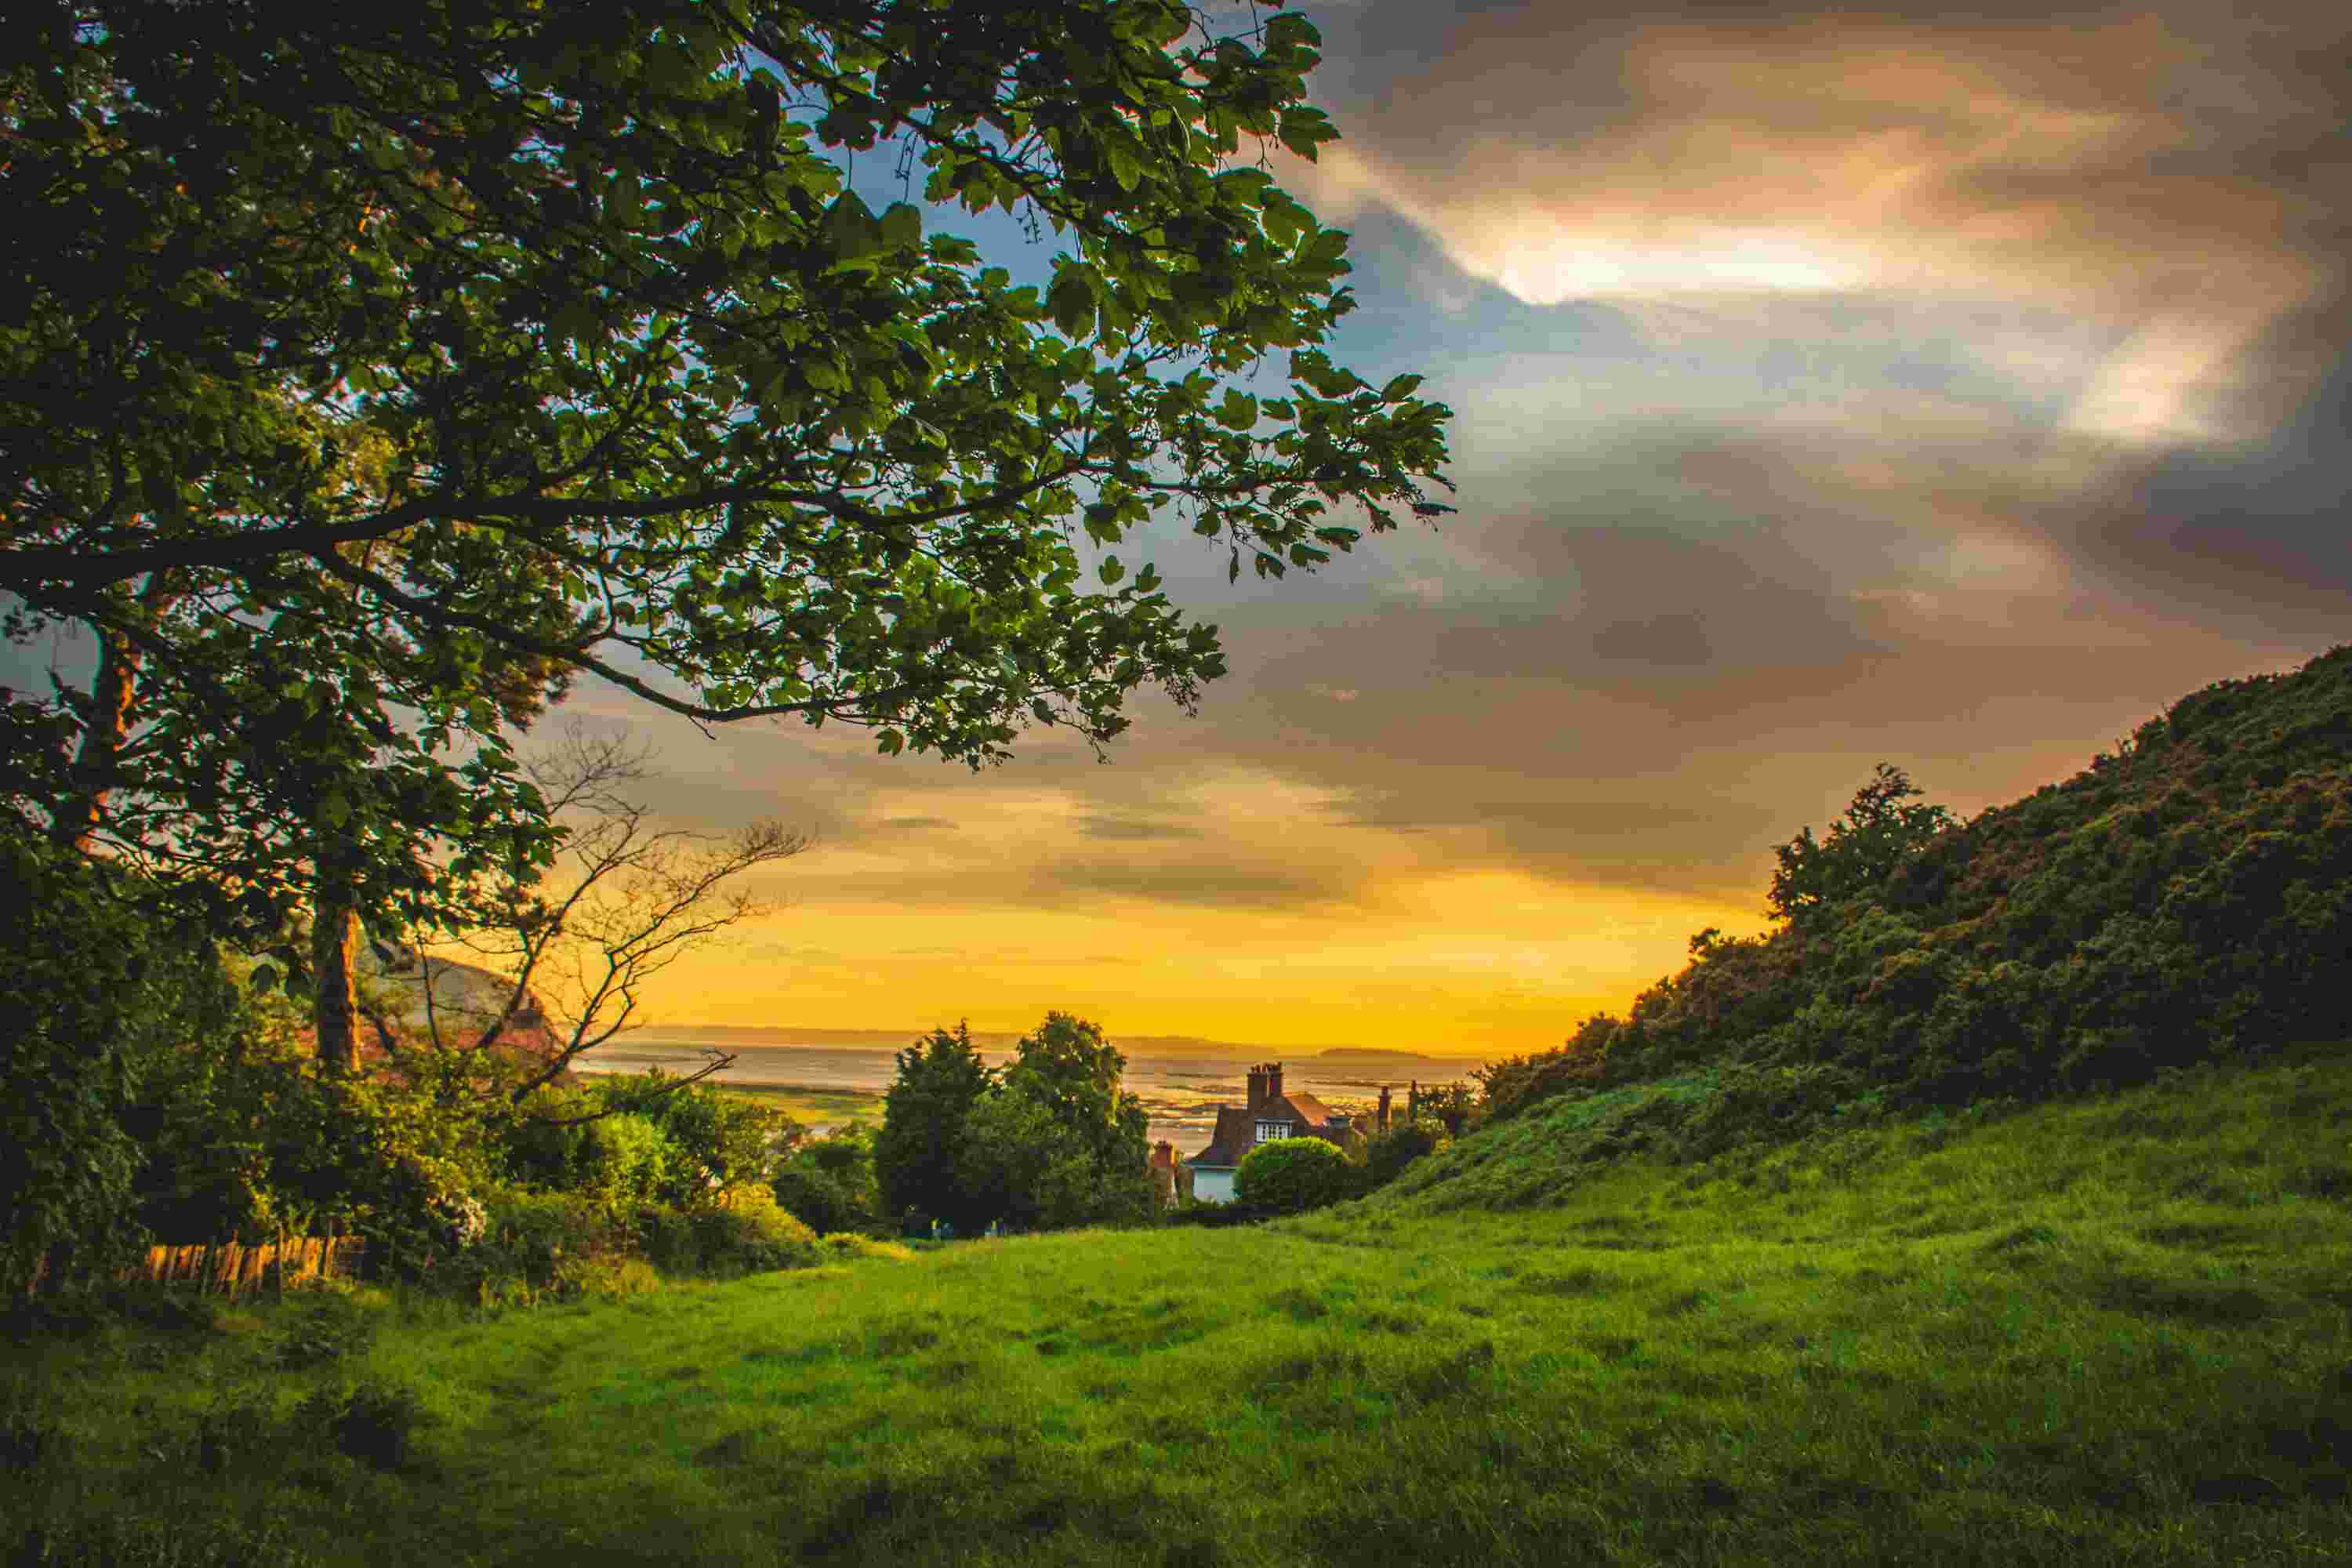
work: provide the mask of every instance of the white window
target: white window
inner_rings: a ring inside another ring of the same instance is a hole
[[[1256,1122],[1256,1141],[1261,1142],[1290,1136],[1291,1124],[1286,1121],[1262,1121]]]

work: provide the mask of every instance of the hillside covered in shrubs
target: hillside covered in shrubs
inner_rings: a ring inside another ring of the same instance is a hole
[[[2352,948],[2352,647],[2341,647],[2289,674],[2221,682],[2183,699],[2073,777],[1965,821],[1927,804],[1899,769],[1884,766],[1820,840],[1808,830],[1781,846],[1769,900],[1780,924],[1753,940],[1698,933],[1687,966],[1641,993],[1625,1015],[1591,1017],[1558,1050],[1494,1063],[1481,1071],[1481,1121],[1489,1127],[1536,1112],[1594,1159],[1652,1145],[1694,1159],[1899,1110],[1986,1109],[2153,1079],[2210,1059],[2254,1058],[2291,1043],[2352,1034],[2352,989],[2343,983]],[[1471,1147],[1412,1173],[1407,1191],[1442,1183],[1478,1152]]]

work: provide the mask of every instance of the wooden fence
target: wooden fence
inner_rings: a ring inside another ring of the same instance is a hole
[[[152,1247],[144,1262],[119,1271],[118,1281],[140,1279],[161,1284],[194,1283],[201,1291],[226,1293],[233,1298],[250,1289],[272,1283],[280,1285],[325,1277],[357,1278],[366,1251],[364,1237],[348,1237],[289,1238],[283,1242],[247,1246],[236,1242]],[[46,1272],[46,1258],[36,1266],[27,1294],[40,1290]],[[284,1269],[272,1271],[283,1253]]]

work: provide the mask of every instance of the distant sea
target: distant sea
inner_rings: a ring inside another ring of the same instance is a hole
[[[1265,1060],[1282,1063],[1286,1089],[1311,1093],[1336,1110],[1371,1109],[1383,1084],[1392,1087],[1400,1113],[1412,1080],[1427,1085],[1467,1079],[1482,1058],[1347,1047],[1276,1048],[1176,1037],[1112,1037],[1128,1059],[1124,1088],[1140,1098],[1150,1117],[1150,1140],[1171,1140],[1182,1156],[1196,1152],[1211,1140],[1219,1104],[1244,1104],[1248,1068]],[[882,1092],[896,1076],[896,1055],[922,1031],[661,1026],[625,1036],[576,1064],[582,1072],[638,1072],[656,1066],[673,1072],[698,1069],[712,1048],[732,1053],[737,1059],[713,1080],[757,1087],[791,1085]],[[998,1066],[1013,1060],[1018,1035],[973,1032],[984,1060]]]

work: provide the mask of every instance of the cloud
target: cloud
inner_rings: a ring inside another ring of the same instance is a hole
[[[2312,367],[2289,363],[2297,328],[2343,293],[2352,75],[2340,9],[2315,5],[2264,8],[2261,21],[2220,0],[2129,12],[1969,8],[1965,14],[1813,14],[1699,5],[1619,21],[1553,6],[1378,7],[1338,16],[1327,29],[1342,141],[1282,174],[1330,220],[1383,208],[1419,225],[1463,272],[1535,305],[1592,300],[1755,312],[1822,296],[1926,296],[2059,310],[2095,324],[2103,342],[2074,379],[2067,427],[2133,445],[2243,439],[2309,393]]]

